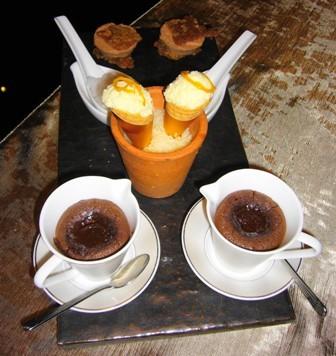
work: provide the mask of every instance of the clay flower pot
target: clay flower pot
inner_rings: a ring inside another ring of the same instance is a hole
[[[145,196],[153,198],[162,198],[170,196],[177,192],[183,184],[195,158],[206,136],[208,127],[208,120],[204,113],[203,113],[192,122],[189,128],[193,137],[192,141],[186,146],[174,152],[162,153],[154,153],[142,151],[129,143],[123,134],[120,125],[120,120],[111,112],[111,130],[116,142],[126,169],[134,188],[140,193]],[[154,107],[160,109],[164,108],[164,103],[162,87],[150,87],[149,90],[154,102]]]

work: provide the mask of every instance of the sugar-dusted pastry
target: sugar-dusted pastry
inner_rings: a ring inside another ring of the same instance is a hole
[[[196,54],[201,48],[206,37],[211,37],[215,35],[215,31],[207,29],[207,28],[199,23],[197,19],[191,16],[187,16],[181,19],[173,19],[166,22],[161,26],[159,40],[154,44],[158,49],[160,55],[167,57],[170,59],[177,60],[186,56]]]
[[[150,143],[152,136],[153,106],[153,102],[151,96],[148,91],[132,78],[125,76],[119,76],[114,79],[112,83],[105,88],[102,95],[102,101],[121,121],[120,123],[122,128],[135,146],[142,149]]]
[[[203,111],[210,101],[213,95],[215,87],[211,80],[204,73],[196,71],[184,71],[171,83],[168,86],[164,92],[164,95],[166,103],[166,113],[164,122],[166,131],[169,134],[174,136],[179,135],[188,127],[190,121],[196,118]]]
[[[117,65],[122,68],[134,68],[134,62],[131,56],[132,51],[134,50],[138,43],[142,39],[138,32],[131,26],[120,24],[109,23],[101,26],[95,31],[94,38],[94,47],[95,45],[94,53],[96,57],[104,59],[109,62]]]

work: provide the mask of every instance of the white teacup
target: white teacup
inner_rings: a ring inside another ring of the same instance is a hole
[[[98,176],[85,176],[70,180],[60,186],[52,192],[45,202],[40,214],[39,225],[41,237],[52,255],[38,270],[35,275],[34,280],[35,285],[40,288],[45,288],[52,285],[74,277],[84,280],[86,284],[99,284],[107,280],[122,262],[138,233],[140,226],[140,209],[137,201],[131,190],[131,182],[127,179],[114,179]],[[127,218],[131,232],[131,236],[128,242],[121,249],[111,256],[97,260],[92,260],[88,261],[78,260],[65,256],[56,246],[54,242],[55,230],[60,217],[67,208],[81,200],[93,198],[109,200],[121,208]],[[70,267],[67,271],[57,272],[65,261]]]
[[[299,258],[315,257],[321,253],[321,244],[317,239],[303,232],[303,208],[298,198],[292,189],[284,182],[272,174],[260,170],[252,169],[241,169],[226,174],[219,179],[214,183],[200,187],[200,191],[206,199],[206,213],[211,229],[212,245],[213,251],[219,263],[228,274],[236,278],[246,278],[263,273],[269,266],[273,260]],[[215,214],[218,206],[227,195],[240,190],[250,190],[257,191],[266,195],[278,204],[284,215],[286,222],[286,231],[285,236],[281,244],[278,248],[268,251],[256,251],[245,249],[234,244],[225,238],[218,230],[215,225],[214,220]],[[292,247],[298,242],[305,244],[305,248]]]

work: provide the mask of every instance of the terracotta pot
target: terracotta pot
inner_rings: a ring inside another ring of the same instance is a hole
[[[126,140],[120,127],[119,119],[111,113],[111,130],[117,144],[126,169],[134,188],[140,193],[145,196],[155,198],[162,198],[170,196],[177,192],[183,184],[195,158],[206,136],[208,127],[208,120],[203,112],[198,118],[193,121],[189,128],[193,136],[192,141],[186,146],[174,152],[162,153],[157,153],[145,152],[132,145]],[[163,109],[164,105],[162,87],[148,87],[153,100],[155,108]]]

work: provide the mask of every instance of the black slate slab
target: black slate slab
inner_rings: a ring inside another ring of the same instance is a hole
[[[181,244],[181,227],[188,209],[200,198],[199,186],[213,181],[226,172],[249,166],[237,127],[228,92],[219,110],[210,124],[208,135],[181,190],[173,196],[165,199],[150,199],[136,193],[141,208],[151,219],[155,225],[160,237],[161,249],[161,259],[157,273],[149,287],[136,299],[129,304],[115,311],[97,314],[88,314],[69,311],[58,318],[58,343],[62,345],[108,341],[119,341],[165,335],[169,336],[216,331],[221,331],[237,328],[276,324],[292,321],[295,316],[287,291],[269,299],[261,301],[239,301],[218,294],[202,283],[193,273],[184,257]],[[65,46],[63,73],[59,139],[59,182],[81,175],[96,174],[116,178],[126,176],[118,151],[108,128],[93,117],[86,109],[77,93],[69,68],[73,60],[72,55]],[[145,85],[160,85],[169,83],[182,70],[189,69],[206,70],[219,58],[214,40],[205,41],[203,49],[198,55],[175,62],[159,56],[153,45],[159,31],[145,28],[142,32],[144,40],[135,51],[134,56],[136,68],[128,72]],[[90,49],[91,38],[84,36],[85,41]]]

